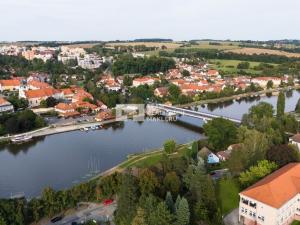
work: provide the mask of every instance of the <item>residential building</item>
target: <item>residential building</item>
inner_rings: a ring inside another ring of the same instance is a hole
[[[0,92],[5,91],[15,91],[19,90],[21,83],[19,80],[15,79],[11,79],[9,80],[0,80]]]
[[[0,113],[9,112],[13,112],[14,110],[14,108],[12,104],[6,100],[4,98],[0,97]]]
[[[103,121],[112,119],[116,118],[113,116],[113,114],[111,110],[104,110],[106,111],[102,111],[97,114],[95,118],[96,121]]]
[[[29,107],[35,107],[40,106],[40,104],[42,100],[46,100],[48,97],[52,97],[56,99],[63,99],[64,96],[62,91],[52,88],[43,88],[45,89],[27,90],[21,90],[20,88],[19,94],[19,98],[24,98],[28,100],[29,102]]]
[[[262,179],[239,194],[240,198],[239,207],[239,221],[246,225],[286,225],[290,224],[295,220],[300,220],[300,163],[290,163]]]
[[[297,146],[297,147],[300,152],[300,133],[295,134],[297,135],[292,136],[289,140],[290,143]]]
[[[168,87],[158,87],[160,88],[156,88],[154,91],[154,94],[155,96],[163,98],[164,97],[168,95],[169,94],[168,89]]]
[[[273,87],[278,87],[281,83],[282,79],[278,77],[256,77],[251,80],[251,82],[258,85],[263,88],[267,87],[268,82],[271,81],[273,82]]]
[[[133,81],[133,86],[136,87],[142,85],[146,85],[146,84],[150,86],[154,84],[156,82],[154,81],[159,81],[159,78],[146,77],[142,77],[140,78],[135,78]]]
[[[68,117],[72,117],[79,116],[80,114],[72,104],[60,103],[58,104],[54,107],[55,111],[59,113],[59,116],[67,118]]]
[[[31,80],[27,82],[27,85],[28,89],[33,90],[48,88],[51,88],[51,86],[47,83],[36,80]]]

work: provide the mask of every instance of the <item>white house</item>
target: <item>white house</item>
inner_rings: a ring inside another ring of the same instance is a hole
[[[13,105],[9,102],[4,99],[5,98],[0,97],[0,113],[7,112],[13,112],[14,110]]]
[[[290,163],[269,175],[240,193],[239,212],[239,221],[245,225],[289,225],[295,220],[300,220],[300,163]]]
[[[289,141],[290,143],[297,146],[299,151],[300,149],[300,133],[299,133],[295,135],[290,138]]]

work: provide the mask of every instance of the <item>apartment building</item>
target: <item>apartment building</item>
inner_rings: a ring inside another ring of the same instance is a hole
[[[239,214],[239,221],[246,225],[286,225],[290,224],[295,220],[300,220],[300,163],[290,163],[269,175],[261,180],[240,193]]]

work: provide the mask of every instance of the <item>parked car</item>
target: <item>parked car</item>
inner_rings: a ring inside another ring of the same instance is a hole
[[[51,221],[51,223],[55,223],[63,219],[63,217],[64,216],[61,215],[57,216],[53,218],[49,221]]]
[[[111,199],[107,199],[103,201],[103,205],[107,206],[108,205],[112,204],[113,202],[113,200]]]

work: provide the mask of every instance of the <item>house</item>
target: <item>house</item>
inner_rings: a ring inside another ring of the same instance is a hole
[[[211,69],[213,70],[208,70],[207,72],[207,76],[210,77],[215,77],[219,76],[219,72],[216,70],[215,70]]]
[[[0,92],[7,91],[15,91],[19,90],[21,83],[18,79],[12,79],[8,80],[0,80]]]
[[[220,151],[216,153],[217,157],[222,161],[227,161],[229,159],[231,152],[231,151],[226,150],[224,151]]]
[[[268,82],[271,81],[273,82],[273,86],[276,87],[278,87],[281,83],[282,79],[277,77],[256,77],[251,80],[251,82],[258,85],[263,88],[267,87]]]
[[[208,156],[207,159],[207,163],[210,164],[216,164],[220,162],[220,158],[219,160],[218,156],[211,152]]]
[[[6,100],[4,98],[0,97],[0,113],[9,112],[13,112],[14,110],[14,108],[12,104]]]
[[[109,108],[101,101],[97,100],[96,103],[97,101],[97,105],[100,109],[101,110],[106,110]]]
[[[136,87],[142,85],[146,85],[146,84],[150,86],[154,84],[156,82],[154,81],[159,81],[159,78],[146,77],[142,77],[140,78],[135,78],[133,81],[133,86]]]
[[[104,110],[106,111],[102,111],[97,114],[95,118],[96,121],[102,121],[107,120],[114,119],[114,118],[113,114],[111,110]]]
[[[262,179],[239,194],[240,198],[239,207],[239,220],[242,224],[247,225],[257,224],[262,225],[286,225],[290,224],[295,220],[300,220],[300,163],[290,163]]]
[[[31,80],[27,82],[27,86],[30,90],[34,90],[47,88],[51,88],[51,86],[47,83],[36,80]]]
[[[59,90],[52,88],[43,88],[45,89],[27,90],[23,90],[19,92],[19,98],[23,98],[27,99],[29,103],[29,107],[35,107],[40,106],[41,101],[45,100],[50,97],[52,97],[56,99],[63,99],[63,92],[62,92]]]
[[[166,87],[158,87],[160,88],[156,88],[154,91],[154,95],[158,97],[162,97],[160,98],[167,96],[168,94],[168,88]]]
[[[290,143],[297,146],[298,150],[300,150],[300,133],[295,134],[297,135],[292,136],[289,140]]]
[[[73,117],[78,116],[81,114],[77,111],[76,111],[75,107],[72,104],[60,103],[58,104],[54,107],[54,110],[59,113],[59,116],[67,118],[68,117]]]
[[[220,159],[206,147],[203,147],[198,153],[198,159],[199,157],[205,160],[207,160],[208,165],[209,164],[213,164],[221,162],[220,161]]]

